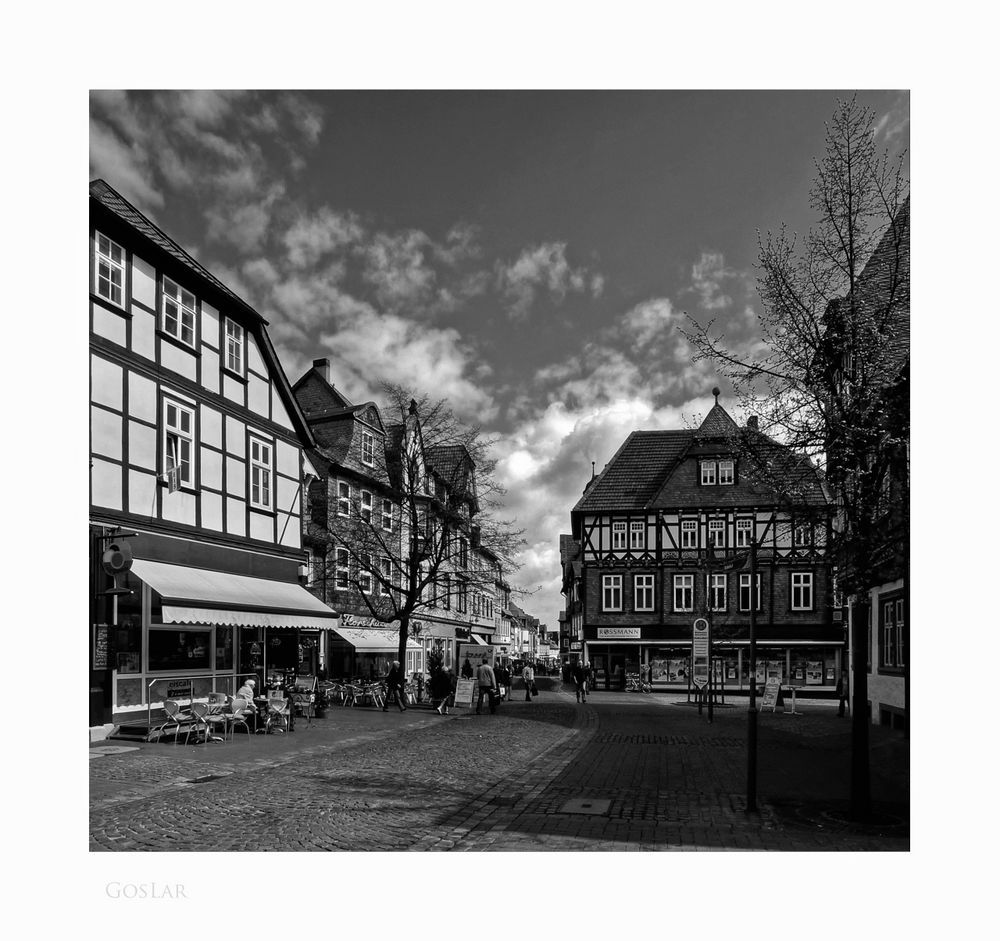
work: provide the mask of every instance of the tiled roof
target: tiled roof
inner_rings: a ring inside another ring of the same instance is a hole
[[[693,433],[687,430],[672,431],[640,431],[632,432],[599,476],[590,485],[574,508],[574,512],[587,511],[642,509],[654,497],[667,473],[688,446]]]
[[[210,283],[218,290],[258,318],[264,320],[262,316],[216,277],[123,197],[104,180],[98,179],[90,182],[90,196],[188,268]]]
[[[712,438],[727,438],[738,432],[738,427],[726,410],[716,402],[695,434],[697,439]]]

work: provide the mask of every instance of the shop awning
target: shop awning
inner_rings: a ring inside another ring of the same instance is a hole
[[[162,596],[162,615],[164,623],[195,624],[211,624],[229,626],[321,629],[334,628],[341,622],[333,611],[298,584],[147,560],[134,560],[131,571]]]
[[[486,646],[490,646],[480,636],[474,633],[470,633],[471,638],[474,643],[479,645]]]
[[[398,630],[382,630],[374,628],[349,628],[337,627],[334,632],[354,647],[358,653],[385,653],[397,651],[399,637]],[[407,643],[407,649],[414,650],[422,649],[420,645],[408,638]]]

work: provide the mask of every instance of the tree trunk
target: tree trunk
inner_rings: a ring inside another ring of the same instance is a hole
[[[866,591],[858,595],[852,611],[852,696],[851,715],[852,719],[851,778],[850,793],[851,817],[856,820],[867,820],[871,813],[869,736],[870,722],[868,715],[868,676],[867,672],[870,596]]]
[[[400,613],[399,620],[400,626],[399,631],[398,654],[397,658],[401,666],[401,669],[405,671],[406,665],[406,656],[408,637],[409,613]]]

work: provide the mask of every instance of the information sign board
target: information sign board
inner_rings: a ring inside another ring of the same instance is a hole
[[[710,644],[710,631],[709,622],[703,618],[699,618],[694,621],[692,640],[692,681],[697,687],[702,688],[707,685],[709,678]]]
[[[763,696],[762,709],[770,707],[773,713],[775,710],[780,687],[780,677],[776,676],[769,676],[766,683]]]
[[[94,628],[93,657],[93,669],[98,670],[107,669],[109,665],[109,626],[106,624],[96,624]]]
[[[455,707],[463,707],[471,708],[474,694],[475,679],[458,678],[454,698],[454,703]]]

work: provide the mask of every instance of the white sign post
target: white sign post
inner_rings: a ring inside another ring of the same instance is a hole
[[[692,640],[692,680],[699,689],[703,689],[709,682],[710,656],[710,629],[709,622],[703,618],[699,618],[694,621]]]

